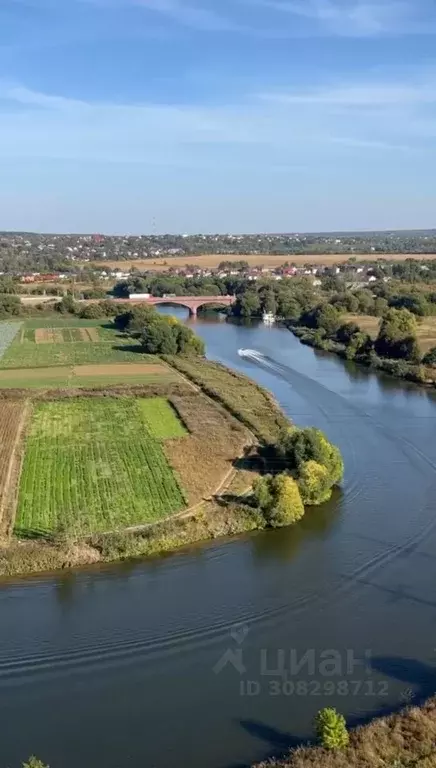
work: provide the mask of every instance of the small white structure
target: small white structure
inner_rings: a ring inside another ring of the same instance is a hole
[[[263,315],[263,322],[266,324],[270,325],[274,323],[275,321],[275,315],[271,312],[265,312]]]
[[[146,293],[129,293],[129,299],[132,300],[132,299],[136,300],[141,299],[139,300],[145,299],[149,299],[151,295],[152,294]]]

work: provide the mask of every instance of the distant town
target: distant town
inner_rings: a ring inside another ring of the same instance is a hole
[[[164,271],[187,278],[222,277],[239,274],[253,281],[268,274],[279,280],[286,277],[307,275],[312,278],[315,284],[324,275],[343,274],[349,283],[371,282],[390,275],[388,268],[383,275],[383,257],[401,254],[402,258],[436,254],[436,230],[377,232],[366,233],[264,234],[107,236],[99,234],[87,235],[69,235],[8,232],[0,233],[0,274],[16,278],[23,286],[35,284],[60,283],[74,279],[87,282],[94,279],[108,283],[127,279],[134,274],[157,271]],[[338,256],[338,265],[334,264],[333,256]],[[212,256],[223,256],[213,261]]]

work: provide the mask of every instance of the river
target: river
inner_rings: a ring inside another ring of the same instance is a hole
[[[336,705],[353,724],[436,691],[436,439],[436,394],[371,373],[302,345],[285,328],[237,325],[199,318],[194,327],[205,339],[209,356],[247,374],[272,391],[289,417],[299,425],[317,425],[341,448],[347,468],[342,488],[326,506],[308,512],[301,524],[289,529],[254,534],[197,546],[171,555],[142,562],[8,582],[0,588],[0,768],[14,768],[33,752],[55,768],[233,768],[245,766],[312,736],[312,718],[321,706]],[[243,359],[237,354],[240,347],[255,349],[268,357],[262,363]],[[305,653],[307,663],[297,668]]]

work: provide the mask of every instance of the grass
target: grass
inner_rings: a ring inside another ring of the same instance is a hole
[[[183,438],[188,434],[186,429],[179,418],[176,412],[166,398],[151,398],[138,400],[138,405],[144,420],[155,439],[164,440],[172,438]]]
[[[427,353],[431,348],[436,346],[436,316],[418,318],[417,336],[420,349],[423,355]],[[354,322],[374,339],[378,336],[380,318],[371,316],[348,314],[344,316],[347,322]]]
[[[0,362],[0,369],[14,369],[77,365],[87,364],[134,362],[138,363],[150,361],[155,359],[138,351],[134,351],[133,347],[121,344],[117,341],[115,345],[90,342],[81,342],[49,343],[39,344],[27,342],[21,343],[20,339],[16,339],[6,351]]]
[[[45,536],[66,530],[78,537],[95,532],[110,531],[157,521],[184,508],[184,496],[162,450],[160,443],[147,428],[140,406],[134,397],[120,398],[78,398],[71,400],[39,403],[35,405],[26,447],[20,484],[15,531],[20,536]]]
[[[53,328],[72,328],[95,327],[101,327],[107,325],[110,321],[99,319],[82,319],[74,317],[64,317],[59,314],[46,318],[31,318],[24,321],[24,329]]]
[[[165,360],[195,383],[209,396],[223,404],[225,408],[244,424],[260,439],[266,442],[275,442],[283,429],[289,427],[289,423],[277,404],[269,393],[249,378],[228,369],[220,364],[199,359],[179,356],[166,356]]]
[[[397,714],[376,719],[368,725],[350,732],[350,745],[345,749],[328,751],[319,747],[302,747],[292,751],[286,759],[269,761],[256,768],[307,768],[436,768],[436,699],[430,699],[421,707],[414,706]]]

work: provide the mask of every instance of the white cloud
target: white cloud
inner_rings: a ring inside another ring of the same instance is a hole
[[[270,94],[245,100],[237,105],[220,106],[143,104],[94,103],[37,92],[22,86],[0,82],[0,156],[12,158],[31,157],[179,165],[237,163],[266,164],[270,165],[329,161],[344,149],[358,158],[361,152],[378,153],[386,149],[402,152],[418,148],[422,140],[432,142],[436,132],[436,93],[426,85],[414,91],[411,84],[358,84],[286,94]]]
[[[306,21],[311,24],[311,28],[314,33],[319,33],[361,37],[395,34],[431,34],[436,32],[436,20],[434,7],[429,0],[253,0],[272,9]]]

